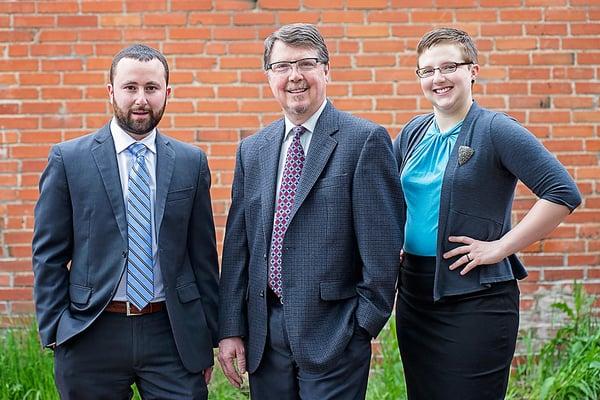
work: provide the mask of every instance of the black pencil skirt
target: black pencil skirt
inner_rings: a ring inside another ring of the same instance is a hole
[[[519,289],[515,280],[493,284],[489,289],[473,293],[448,297],[433,303],[433,285],[435,265],[435,258],[405,254],[401,272],[401,284],[399,289],[396,310],[397,332],[400,352],[403,364],[409,400],[504,400],[517,337],[519,320]]]

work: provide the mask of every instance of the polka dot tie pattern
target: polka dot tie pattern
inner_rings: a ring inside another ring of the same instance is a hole
[[[301,135],[305,132],[305,128],[301,126],[295,126],[292,131],[294,136],[291,144],[287,152],[279,193],[276,204],[275,215],[271,241],[268,283],[273,292],[281,299],[282,295],[282,256],[283,242],[290,220],[290,216],[294,203],[295,196],[305,160],[304,150],[301,144],[300,139]]]

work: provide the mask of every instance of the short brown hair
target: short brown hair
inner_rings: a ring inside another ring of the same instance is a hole
[[[165,79],[167,86],[169,81],[169,69],[167,61],[164,55],[157,50],[143,44],[135,44],[123,49],[115,55],[112,61],[109,74],[110,76],[110,83],[113,84],[114,76],[117,65],[121,59],[128,58],[143,62],[147,62],[153,59],[158,59],[164,67],[165,73]]]
[[[434,46],[442,44],[455,44],[459,46],[464,58],[464,62],[478,63],[478,51],[471,37],[465,32],[461,30],[453,28],[438,28],[427,33],[422,37],[417,47],[417,56],[419,56],[428,49]]]
[[[282,26],[266,38],[264,44],[264,69],[267,70],[269,65],[272,49],[276,41],[281,41],[285,44],[294,47],[300,47],[309,48],[317,50],[319,61],[324,64],[328,64],[329,60],[329,54],[324,39],[315,26],[311,24],[299,23]]]

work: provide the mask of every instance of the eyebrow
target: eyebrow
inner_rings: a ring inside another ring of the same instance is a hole
[[[138,85],[140,84],[136,81],[130,80],[131,81],[126,81],[121,84],[121,86],[130,85]],[[149,81],[144,84],[144,86],[152,85],[161,87],[160,83],[159,83],[155,81]]]

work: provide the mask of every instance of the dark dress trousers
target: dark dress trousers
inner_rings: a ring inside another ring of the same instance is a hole
[[[218,274],[215,236],[209,191],[210,175],[206,157],[199,149],[157,133],[155,223],[159,259],[166,300],[164,312],[128,318],[128,322],[116,321],[113,314],[103,312],[114,296],[120,279],[125,270],[128,250],[126,209],[124,204],[114,144],[108,124],[95,133],[53,146],[49,156],[48,164],[40,180],[40,196],[35,209],[35,224],[33,242],[34,296],[41,339],[44,347],[56,343],[57,357],[87,353],[99,363],[96,369],[104,374],[120,374],[112,363],[116,357],[126,357],[126,354],[107,353],[100,343],[110,346],[136,346],[132,341],[143,340],[143,336],[129,336],[135,324],[162,322],[155,328],[137,331],[146,338],[153,337],[147,332],[156,332],[158,341],[151,344],[179,360],[183,370],[196,375],[213,364],[213,348],[217,343]],[[87,335],[98,335],[98,330],[111,337],[114,342],[88,340]],[[155,371],[168,375],[167,369],[157,366]],[[76,380],[80,371],[69,371]],[[120,347],[110,348],[110,352],[119,352]],[[92,392],[87,398],[95,398]]]

